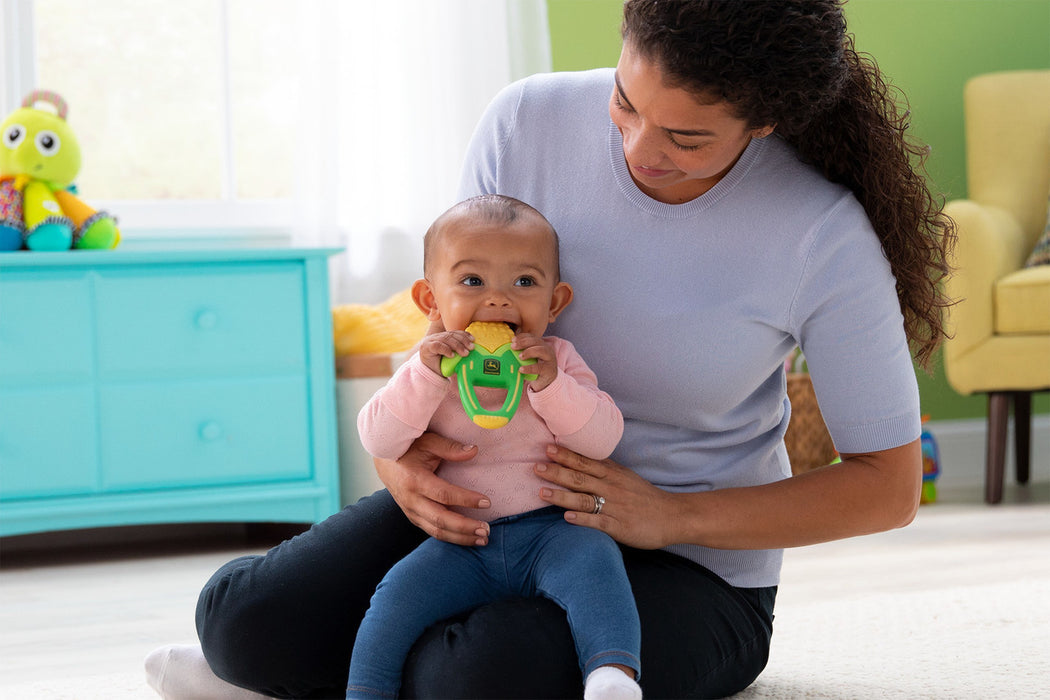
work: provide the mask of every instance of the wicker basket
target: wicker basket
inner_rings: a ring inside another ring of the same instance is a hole
[[[793,474],[799,474],[830,463],[836,456],[836,451],[819,409],[810,376],[807,372],[794,371],[787,373],[787,392],[791,407],[791,418],[784,438],[791,465]]]

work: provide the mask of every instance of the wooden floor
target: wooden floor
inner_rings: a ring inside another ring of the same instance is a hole
[[[152,649],[167,643],[195,643],[194,612],[197,594],[210,575],[223,563],[242,554],[260,552],[303,529],[298,526],[203,525],[113,529],[14,537],[0,540],[0,699],[38,700],[25,695],[26,686],[50,678],[123,677],[126,687],[124,692],[53,695],[48,697],[153,698],[153,694],[142,680],[142,660]],[[1008,487],[1005,502],[1050,502],[1050,484],[1039,484],[1023,489]],[[941,503],[966,503],[980,509],[980,490],[942,494]]]

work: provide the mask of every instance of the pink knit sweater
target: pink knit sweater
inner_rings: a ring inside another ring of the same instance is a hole
[[[365,405],[357,418],[363,447],[376,458],[398,459],[425,430],[480,448],[474,460],[442,463],[437,474],[452,483],[487,495],[493,504],[489,509],[457,509],[466,515],[488,521],[550,505],[539,498],[539,487],[550,484],[538,478],[532,469],[536,463],[548,461],[544,448],[554,442],[591,458],[603,459],[611,455],[623,432],[623,416],[610,397],[598,388],[595,376],[568,340],[546,337],[556,354],[559,373],[555,381],[538,393],[528,388],[511,422],[498,430],[481,428],[469,419],[461,406],[454,378],[444,378],[430,370],[415,353]],[[484,406],[501,405],[506,394],[500,389],[477,388],[477,396]]]

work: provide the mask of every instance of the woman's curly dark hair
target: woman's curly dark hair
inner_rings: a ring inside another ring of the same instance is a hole
[[[626,0],[621,34],[634,50],[658,65],[672,85],[706,97],[723,98],[752,129],[774,124],[777,133],[796,148],[801,158],[818,168],[829,180],[849,187],[865,209],[891,265],[908,338],[919,363],[927,368],[932,354],[946,335],[941,310],[951,304],[940,284],[950,272],[948,255],[955,238],[954,224],[942,211],[943,199],[932,196],[923,173],[928,148],[908,138],[908,112],[897,105],[897,93],[883,79],[874,60],[855,51],[852,35],[847,34],[841,0]]]

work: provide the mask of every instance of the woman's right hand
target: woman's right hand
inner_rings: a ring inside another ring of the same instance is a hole
[[[466,446],[437,434],[428,432],[421,435],[399,460],[375,459],[376,470],[380,479],[411,522],[431,536],[454,544],[483,546],[488,543],[489,527],[487,523],[467,517],[451,510],[450,506],[473,508],[489,508],[491,503],[485,495],[456,486],[436,476],[435,471],[443,460],[459,462],[473,458],[477,453],[477,446]]]

